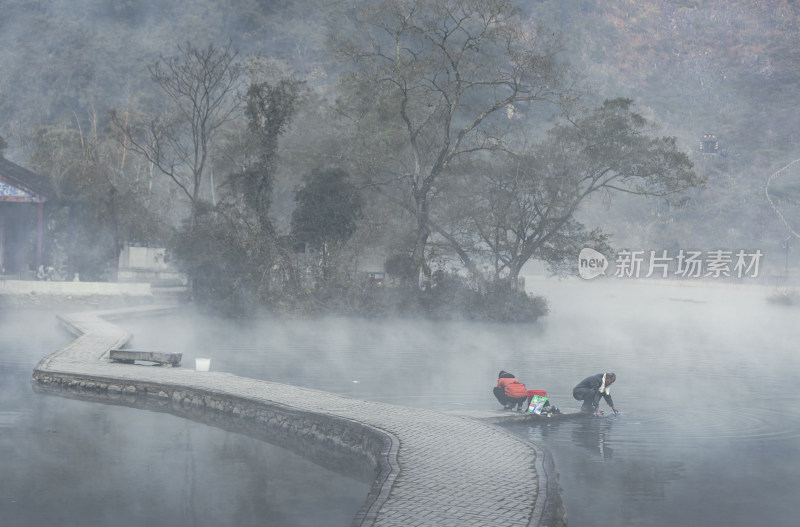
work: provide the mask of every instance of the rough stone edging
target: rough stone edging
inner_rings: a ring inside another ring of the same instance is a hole
[[[165,412],[204,423],[245,433],[288,449],[308,458],[324,467],[346,473],[345,463],[357,461],[367,461],[371,467],[373,483],[367,497],[351,523],[351,527],[365,527],[373,525],[378,511],[388,498],[391,487],[399,472],[397,457],[400,442],[394,435],[361,422],[327,414],[308,412],[276,403],[248,399],[210,390],[200,390],[187,386],[54,371],[50,363],[61,354],[81,344],[83,340],[91,338],[90,330],[66,318],[59,316],[61,324],[77,338],[69,344],[41,360],[35,368],[33,374],[34,390],[39,393],[54,394],[88,401],[130,406]],[[120,329],[121,333],[109,349],[124,346],[133,335]],[[290,428],[283,439],[277,434],[265,434],[264,429],[276,427]],[[231,419],[251,421],[249,431],[247,424],[219,423],[226,414]],[[307,448],[311,441],[323,445],[324,453],[316,455]],[[119,318],[127,316],[121,312],[103,318]],[[339,440],[359,436],[361,442]],[[224,415],[208,415],[211,412]],[[298,443],[298,436],[304,439]]]
[[[289,390],[296,397],[333,395],[313,390],[251,379],[224,373],[200,374],[187,370],[166,374],[173,368],[133,369],[129,366],[110,368],[104,359],[112,347],[123,346],[133,336],[105,320],[149,314],[172,309],[176,306],[139,306],[109,311],[70,314],[61,321],[79,338],[42,360],[34,371],[34,386],[39,391],[112,404],[142,406],[244,433],[263,439],[275,430],[289,434],[283,444],[269,436],[266,441],[284,446],[327,467],[330,460],[344,460],[349,466],[355,457],[371,467],[372,489],[351,525],[355,527],[373,526],[379,521],[383,525],[388,518],[383,508],[400,473],[399,460],[400,440],[381,425],[371,425],[335,410],[329,411],[323,408],[296,407],[284,395],[273,399],[272,390]],[[529,527],[564,526],[566,521],[552,458],[546,450],[514,437],[512,443],[526,445],[537,453],[533,464],[535,483],[535,504],[521,523]],[[448,522],[454,521],[447,509],[437,508],[434,516]],[[323,451],[318,460],[308,453],[308,446],[313,443]],[[406,503],[402,497],[391,509],[394,523],[398,517],[397,505]],[[225,387],[227,382],[236,382],[236,390],[227,392]],[[475,488],[477,502],[487,499]],[[427,525],[440,525],[431,516]],[[213,382],[200,381],[211,378],[218,379]],[[353,399],[361,404],[376,404]],[[143,378],[143,371],[153,372]],[[300,444],[300,451],[291,447]]]

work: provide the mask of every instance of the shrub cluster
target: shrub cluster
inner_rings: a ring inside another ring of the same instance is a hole
[[[481,321],[528,323],[548,314],[546,299],[513,289],[504,282],[493,283],[479,291],[459,277],[448,277],[437,281],[430,287],[423,290],[415,286],[399,285],[384,285],[366,280],[355,284],[351,282],[333,282],[288,298],[276,297],[269,307],[277,314],[291,315],[296,314],[309,315],[338,314],[377,318],[400,316],[405,317],[421,317],[437,320],[452,320],[457,319]]]

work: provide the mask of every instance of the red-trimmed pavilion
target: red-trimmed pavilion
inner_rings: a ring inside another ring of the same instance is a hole
[[[47,188],[47,179],[0,156],[0,270],[3,274],[25,278],[31,277],[26,271],[35,271],[42,263],[43,223],[43,207],[48,198],[45,193]],[[35,227],[35,238],[32,232]],[[35,250],[32,245],[35,239]]]

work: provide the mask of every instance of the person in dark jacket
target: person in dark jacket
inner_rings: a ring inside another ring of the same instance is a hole
[[[524,405],[527,401],[527,390],[524,384],[517,380],[513,374],[501,370],[498,377],[498,382],[496,387],[494,387],[493,392],[498,401],[503,405],[505,410],[512,410],[516,404],[518,411],[522,410]]]
[[[588,412],[593,412],[598,415],[602,414],[599,408],[599,401],[602,396],[610,407],[611,406],[615,414],[619,413],[610,394],[610,386],[616,379],[615,373],[610,372],[606,373],[602,373],[588,377],[575,386],[573,390],[573,396],[575,399],[583,402],[581,411]]]

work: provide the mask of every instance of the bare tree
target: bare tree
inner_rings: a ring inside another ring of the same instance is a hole
[[[225,47],[216,47],[211,43],[205,48],[196,47],[190,43],[179,47],[179,55],[170,57],[161,56],[149,69],[153,79],[166,95],[170,103],[168,109],[137,127],[115,112],[113,116],[114,123],[124,130],[128,148],[144,156],[162,173],[172,180],[190,201],[190,225],[194,225],[195,215],[203,180],[215,138],[222,127],[235,118],[240,106],[240,99],[237,95],[241,73],[236,54],[230,41]]]
[[[456,249],[462,260],[476,257],[491,258],[496,278],[508,278],[514,283],[524,265],[533,258],[547,262],[555,271],[573,267],[581,247],[589,246],[602,251],[607,249],[608,237],[598,230],[589,231],[574,218],[579,208],[590,196],[605,193],[625,193],[662,198],[670,202],[680,202],[688,189],[704,185],[704,178],[696,174],[687,155],[677,149],[675,138],[658,136],[656,126],[633,111],[633,102],[628,99],[607,100],[600,106],[575,118],[569,118],[549,131],[546,138],[523,153],[506,154],[489,168],[482,166],[470,168],[480,176],[464,183],[449,218],[458,220],[446,225],[435,224],[437,231]]]
[[[384,0],[367,4],[351,16],[357,27],[349,39],[339,38],[335,43],[336,50],[351,62],[355,70],[346,79],[346,88],[350,96],[340,110],[352,118],[362,135],[362,142],[356,155],[362,164],[358,171],[372,189],[381,192],[413,215],[417,226],[412,257],[417,265],[430,277],[425,254],[432,233],[431,222],[437,208],[439,195],[454,176],[451,166],[457,158],[482,155],[487,152],[504,148],[518,122],[508,116],[523,115],[535,103],[556,102],[567,93],[563,79],[565,71],[556,60],[558,46],[548,33],[538,33],[522,24],[510,0]]]
[[[73,125],[65,127],[57,126],[39,128],[37,133],[35,147],[31,160],[39,171],[49,175],[53,194],[48,213],[52,219],[49,248],[51,263],[56,264],[66,278],[78,272],[85,279],[101,279],[110,268],[116,270],[119,255],[126,240],[150,241],[163,239],[163,222],[148,206],[149,190],[145,183],[118,165],[122,146],[118,138],[109,136],[106,129],[98,125],[100,119],[95,109],[93,96],[89,93],[86,115],[82,116],[76,111]]]

